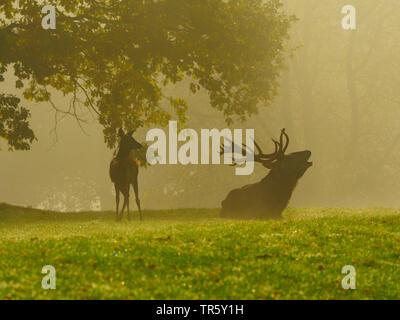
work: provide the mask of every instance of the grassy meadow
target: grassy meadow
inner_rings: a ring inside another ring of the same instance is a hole
[[[400,299],[400,209],[366,208],[352,208],[312,209],[290,208],[285,211],[285,219],[277,221],[237,221],[218,219],[218,209],[185,209],[166,211],[144,211],[144,222],[139,222],[137,212],[129,223],[125,214],[123,222],[116,224],[113,212],[56,213],[0,204],[0,299]],[[57,290],[42,290],[41,283],[43,275],[41,271],[44,265],[52,265],[56,268]],[[345,290],[340,286],[344,276],[340,270],[346,265],[353,265],[357,272],[357,289]]]

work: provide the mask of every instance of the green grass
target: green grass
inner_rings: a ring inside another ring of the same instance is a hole
[[[0,299],[396,299],[400,298],[400,210],[376,208],[312,209],[288,209],[282,221],[234,221],[218,219],[218,209],[194,209],[166,211],[148,211],[144,213],[145,221],[139,223],[137,214],[131,222],[116,223],[112,212],[56,213],[16,207],[0,204]],[[42,267],[49,264],[55,266],[57,273],[57,290],[45,290],[41,289]],[[340,287],[343,276],[340,271],[344,265],[353,265],[357,271],[357,290],[344,290]]]

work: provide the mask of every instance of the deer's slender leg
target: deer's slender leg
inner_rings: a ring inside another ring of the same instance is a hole
[[[123,191],[124,201],[123,206],[119,216],[119,221],[122,220],[124,211],[127,204],[127,200],[128,200],[126,195]]]
[[[129,204],[130,199],[129,198],[129,191],[130,185],[128,185],[126,192],[127,205],[127,209],[128,221],[130,221],[130,217]]]
[[[114,184],[116,196],[116,218],[117,222],[119,218],[119,211],[120,195],[120,191],[116,184]]]
[[[138,186],[137,175],[133,182],[133,184],[132,182],[134,190],[136,203],[137,204],[140,216],[140,220],[142,221],[143,220],[142,215],[140,202],[138,192],[139,192],[138,190]]]
[[[125,211],[126,206],[128,209],[128,220],[129,218],[129,187],[131,186],[127,185],[129,186],[123,186],[125,187],[121,190],[124,197],[124,201],[122,209],[120,215],[119,219],[122,220],[124,211]]]

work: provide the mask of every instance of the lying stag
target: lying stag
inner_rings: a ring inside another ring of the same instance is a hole
[[[312,153],[308,150],[284,155],[289,143],[289,138],[284,129],[282,129],[279,141],[272,139],[275,145],[275,151],[271,154],[264,154],[258,144],[254,142],[255,146],[258,150],[258,154],[254,154],[254,161],[260,163],[265,167],[270,170],[269,174],[257,183],[248,185],[231,191],[222,203],[222,209],[220,215],[223,218],[250,219],[282,218],[282,212],[287,206],[291,196],[298,181],[313,163],[308,161]],[[223,146],[220,154],[224,152]],[[248,146],[243,145],[245,149]],[[242,148],[242,152],[246,151]],[[284,138],[286,140],[284,145]]]

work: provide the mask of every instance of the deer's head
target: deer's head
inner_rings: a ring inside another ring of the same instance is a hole
[[[291,176],[294,178],[300,178],[313,163],[308,161],[311,156],[311,152],[308,150],[286,154],[285,153],[288,147],[289,143],[289,136],[286,134],[285,129],[282,129],[279,141],[272,139],[275,146],[275,151],[270,154],[264,154],[258,144],[254,141],[258,154],[254,154],[254,161],[261,163],[265,167],[271,170],[271,174],[278,174],[284,176]]]
[[[285,154],[289,144],[289,137],[285,131],[285,129],[282,129],[279,141],[272,139],[276,150],[270,154],[265,154],[259,145],[254,141],[255,148],[258,153],[254,152],[254,162],[260,163],[265,167],[271,170],[269,174],[277,175],[299,179],[313,163],[308,161],[311,156],[311,152],[307,150],[289,154]],[[221,154],[224,153],[224,148],[221,146]],[[246,150],[242,148],[242,153],[246,153]],[[244,143],[243,148],[248,148]]]
[[[120,138],[119,149],[118,155],[121,156],[125,156],[129,155],[130,151],[137,149],[142,148],[142,145],[137,141],[133,138],[133,132],[135,131],[131,131],[125,134],[125,133],[122,128],[120,128],[118,134]]]

